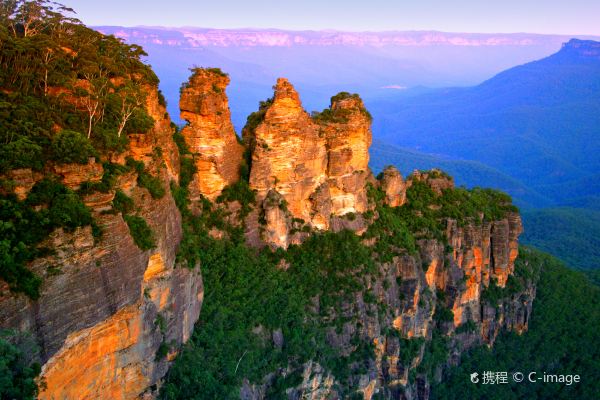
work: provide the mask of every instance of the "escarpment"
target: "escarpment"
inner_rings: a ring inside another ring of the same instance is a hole
[[[11,328],[31,333],[41,348],[40,360],[42,364],[40,399],[135,399],[164,376],[180,345],[188,340],[199,314],[203,296],[202,278],[198,270],[176,267],[176,255],[182,235],[181,217],[169,189],[169,183],[179,177],[179,153],[172,137],[173,128],[156,86],[147,85],[143,89],[145,100],[142,106],[153,122],[145,133],[129,133],[127,149],[100,155],[102,162],[91,160],[86,164],[47,163],[44,171],[12,170],[7,173],[19,198],[24,199],[51,174],[58,184],[76,192],[90,212],[96,227],[84,226],[73,229],[57,228],[38,246],[52,249],[47,254],[36,258],[27,267],[43,280],[38,298],[32,299],[22,294],[11,293],[3,282],[0,297],[0,319],[2,328]],[[149,231],[135,232],[140,223],[146,225]],[[150,242],[140,246],[140,240]]]
[[[430,383],[440,380],[444,369],[460,360],[460,354],[475,345],[493,345],[501,330],[526,331],[535,294],[534,276],[517,257],[521,220],[507,195],[491,190],[456,188],[451,177],[439,170],[417,171],[404,178],[395,167],[387,167],[376,179],[368,168],[372,118],[358,95],[343,92],[332,97],[329,109],[308,115],[290,81],[278,79],[273,96],[248,118],[240,144],[232,125],[225,90],[230,78],[219,70],[197,68],[182,89],[180,107],[187,125],[178,132],[171,122],[155,84],[143,84],[143,102],[135,102],[136,120],[115,136],[111,126],[96,129],[118,143],[109,146],[58,126],[52,131],[55,155],[40,168],[12,168],[3,172],[2,198],[17,210],[13,223],[23,209],[55,222],[22,265],[42,280],[39,292],[9,280],[0,287],[0,319],[2,327],[31,332],[41,347],[42,375],[41,399],[130,399],[167,393],[172,399],[199,394],[207,398],[299,398],[428,399]],[[127,106],[119,94],[124,77],[110,81],[115,95],[106,101],[107,110]],[[68,154],[59,162],[58,155],[70,140],[84,147],[93,142],[98,149]],[[81,106],[68,89],[61,89],[70,111]],[[201,316],[205,282],[211,303],[207,313]],[[199,356],[203,363],[181,365]],[[166,375],[174,359],[176,367]],[[190,339],[194,345],[180,347]]]

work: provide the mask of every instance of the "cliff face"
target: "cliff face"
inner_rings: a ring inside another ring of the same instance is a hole
[[[274,214],[269,212],[271,201],[263,202],[262,207],[270,217],[265,225],[263,239],[266,243],[286,248],[289,243],[297,243],[302,237],[286,232],[285,226],[292,226],[293,221],[320,230],[334,228],[335,218],[353,213],[361,213],[367,210],[366,182],[371,176],[368,166],[368,148],[371,142],[370,117],[358,95],[341,94],[333,98],[330,108],[313,118],[303,109],[297,92],[286,79],[280,78],[277,82],[273,98],[262,111],[261,119],[257,126],[244,129],[244,140],[251,147],[252,157],[249,185],[256,191],[259,202],[264,201],[271,190],[277,193],[285,200],[285,212]]]
[[[252,141],[252,160],[250,176],[250,187],[256,190],[259,201],[265,198],[269,190],[274,190],[282,196],[287,203],[287,208],[294,217],[309,221],[313,220],[312,206],[309,198],[327,179],[326,171],[327,163],[326,140],[307,112],[302,107],[298,94],[288,81],[281,78],[277,82],[272,103],[266,110],[263,121],[255,128],[252,138],[244,138]]]
[[[146,188],[139,185],[135,170],[119,175],[113,188],[105,192],[95,190],[82,197],[104,234],[99,238],[93,238],[91,227],[79,228],[72,232],[57,230],[42,244],[54,250],[52,254],[35,260],[29,267],[44,279],[40,299],[33,301],[23,295],[15,295],[3,289],[0,298],[0,320],[3,326],[31,332],[41,346],[43,363],[42,376],[46,385],[39,397],[43,399],[98,399],[102,398],[125,399],[135,398],[164,375],[179,346],[188,339],[199,315],[203,294],[202,280],[199,271],[175,267],[175,255],[182,236],[181,217],[168,188],[170,180],[177,180],[179,173],[179,155],[172,137],[173,132],[165,108],[159,103],[157,89],[147,87],[146,110],[155,123],[147,134],[130,134],[129,149],[118,155],[110,155],[112,163],[123,164],[128,156],[142,163],[148,174],[158,178],[165,193],[161,198],[153,198]],[[120,190],[133,200],[137,215],[147,221],[154,234],[156,245],[154,249],[144,251],[137,247],[121,214],[111,211],[116,190]],[[92,160],[87,165],[67,164],[50,166],[63,183],[76,191],[85,182],[99,182],[104,172],[103,165]],[[41,175],[28,170],[10,171],[15,178],[16,192],[23,198]],[[166,357],[156,355],[163,346],[168,348]]]
[[[227,97],[225,93],[226,88],[229,83],[229,78],[219,70],[209,69],[195,69],[189,80],[182,89],[180,101],[181,118],[187,121],[188,125],[182,129],[182,133],[193,157],[197,171],[190,185],[191,200],[197,200],[201,195],[213,200],[220,195],[224,187],[239,180],[239,171],[243,150],[237,139],[231,120]]]
[[[503,218],[481,224],[469,223],[462,225],[453,219],[447,219],[444,239],[418,239],[416,253],[394,256],[391,261],[377,263],[377,272],[365,278],[366,286],[363,291],[343,303],[339,312],[346,322],[340,327],[330,327],[327,333],[327,342],[341,354],[352,357],[353,352],[359,351],[356,344],[365,341],[374,345],[374,358],[366,364],[366,370],[357,367],[360,363],[350,365],[350,372],[344,383],[330,371],[313,362],[305,363],[299,372],[299,383],[286,391],[290,398],[322,399],[327,398],[344,398],[349,394],[338,388],[345,385],[360,392],[365,400],[371,400],[375,394],[385,399],[428,400],[431,379],[440,380],[443,366],[459,363],[461,353],[473,346],[483,344],[492,345],[500,331],[505,329],[523,333],[527,328],[535,295],[535,287],[532,281],[524,281],[521,290],[513,291],[506,289],[498,299],[491,299],[485,295],[493,281],[503,288],[514,271],[518,237],[522,230],[520,216],[516,213],[508,213]],[[390,167],[384,171],[380,182],[386,203],[396,207],[405,202],[407,189],[417,181],[425,183],[435,191],[453,187],[452,180],[436,171],[429,173],[416,172],[405,181],[394,167]],[[241,393],[241,399],[264,399],[274,379],[271,375],[261,384],[244,383]],[[433,372],[433,379],[420,370],[420,364],[432,362],[433,344],[446,343],[447,353]],[[321,308],[317,298],[315,308]],[[330,314],[324,319],[332,320]],[[293,374],[289,369],[285,374]]]

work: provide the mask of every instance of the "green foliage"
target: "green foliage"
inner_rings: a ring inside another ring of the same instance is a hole
[[[422,360],[417,369],[418,373],[428,374],[429,379],[433,380],[432,376],[435,369],[440,366],[445,365],[448,359],[448,343],[449,341],[447,337],[440,334],[439,331],[434,331],[430,341],[426,342]]]
[[[441,383],[432,387],[432,399],[549,399],[591,399],[600,398],[600,387],[596,384],[600,379],[600,348],[594,344],[600,343],[600,332],[597,328],[600,324],[600,288],[590,283],[583,274],[570,270],[557,260],[550,256],[530,248],[521,248],[518,260],[521,265],[529,268],[528,272],[541,271],[528,332],[520,336],[514,333],[504,333],[499,336],[491,349],[484,346],[463,355],[460,366],[450,369]],[[505,371],[512,372],[516,371],[555,374],[579,374],[582,382],[569,385],[546,383],[531,384],[527,383],[499,385],[472,384],[469,379],[470,372]]]
[[[570,266],[581,269],[600,269],[600,211],[570,208],[565,207],[527,211],[523,213],[524,232],[520,239],[524,243],[535,247],[547,252],[564,261]]]
[[[477,331],[477,326],[473,321],[469,319],[469,320],[462,324],[456,329],[456,333],[458,334],[468,332],[472,333]]]
[[[32,168],[40,170],[49,158],[62,162],[86,163],[89,156],[108,151],[122,151],[127,141],[127,133],[145,133],[154,123],[144,109],[145,86],[157,86],[158,78],[141,60],[145,53],[139,46],[125,44],[114,36],[107,36],[86,27],[70,15],[72,11],[56,3],[44,0],[30,1],[7,1],[2,10],[2,28],[0,32],[0,151],[0,171],[18,168]],[[55,135],[57,126],[62,132]]]
[[[147,223],[142,217],[131,215],[125,215],[124,218],[129,228],[132,237],[135,243],[140,249],[145,250],[149,250],[155,248],[156,246],[154,235],[152,230]]]
[[[224,188],[220,196],[217,198],[217,202],[229,202],[238,201],[242,208],[241,213],[242,217],[246,216],[250,211],[255,201],[256,193],[250,187],[247,181],[240,179],[239,181]]]
[[[399,338],[399,358],[403,365],[409,365],[419,354],[422,348],[425,343],[425,339],[421,337],[408,339],[404,338]]]
[[[192,180],[193,176],[196,171],[196,167],[193,159],[188,157],[182,156],[181,158],[180,167],[179,186],[187,188]]]
[[[125,215],[133,211],[134,205],[133,199],[128,196],[121,190],[116,190],[114,198],[112,202],[113,209]]]
[[[128,157],[126,161],[128,167],[133,169],[137,172],[138,176],[137,181],[138,185],[147,189],[151,195],[153,199],[159,199],[163,197],[166,192],[164,187],[160,178],[152,175],[145,170],[144,162],[134,160],[132,157]]]
[[[454,319],[454,314],[452,310],[447,307],[443,306],[443,304],[438,304],[434,316],[434,320],[440,323],[447,322],[452,322]]]
[[[348,99],[353,99],[358,100],[360,105],[359,111],[369,119],[369,121],[372,121],[372,117],[368,110],[362,105],[362,101],[359,95],[355,93],[351,94],[347,92],[341,92],[331,97],[331,104],[329,108],[325,109],[321,112],[313,112],[311,116],[316,122],[335,123],[344,123],[348,122],[348,118],[352,110],[345,108],[333,108],[334,103]]]
[[[0,231],[2,239],[0,243],[0,277],[10,285],[11,290],[22,292],[35,299],[39,296],[39,288],[41,284],[41,279],[33,274],[25,265],[43,253],[43,249],[36,247],[55,229],[61,227],[68,230],[72,230],[78,227],[93,224],[93,220],[90,213],[77,194],[54,180],[44,179],[34,185],[25,201],[18,201],[14,195],[0,197]]]
[[[167,355],[170,349],[169,345],[165,342],[163,340],[159,346],[156,353],[155,360],[159,361],[165,358]]]
[[[64,130],[53,137],[51,147],[52,154],[54,160],[60,163],[72,163],[87,164],[90,157],[95,156],[96,152],[90,141],[83,135],[74,131]]]
[[[5,399],[36,399],[38,390],[35,380],[41,371],[40,365],[38,361],[39,355],[39,349],[33,339],[29,335],[7,330],[0,330],[0,398]]]
[[[190,153],[189,149],[186,144],[185,139],[180,130],[176,127],[175,126],[175,131],[173,135],[173,139],[177,146],[180,154],[182,156]]]
[[[219,68],[211,67],[207,68],[205,68],[203,69],[209,72],[223,77],[227,77],[229,75],[225,73]]]
[[[4,171],[13,168],[32,168],[35,170],[42,170],[43,164],[42,147],[27,137],[19,137],[7,144],[0,146],[0,171]]]
[[[114,163],[106,162],[103,165],[103,174],[100,182],[86,182],[82,183],[79,190],[79,194],[83,195],[91,193],[95,191],[99,191],[105,193],[107,193],[114,188],[118,177],[129,170],[129,167]]]

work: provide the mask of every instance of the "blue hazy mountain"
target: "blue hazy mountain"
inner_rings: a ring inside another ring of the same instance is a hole
[[[556,204],[573,202],[594,205],[600,192],[600,67],[600,42],[573,39],[564,45],[560,51],[546,58],[509,69],[474,87],[442,89],[415,96],[401,96],[371,101],[368,105],[373,114],[379,117],[374,119],[374,130],[376,137],[383,141],[429,153],[440,154],[452,158],[480,162],[520,182],[525,186]]]
[[[370,149],[370,167],[376,174],[383,170],[387,165],[395,165],[405,177],[416,169],[423,170],[438,168],[448,172],[454,179],[456,186],[477,187],[492,187],[505,191],[511,195],[515,204],[523,208],[531,208],[551,204],[550,200],[529,188],[519,181],[498,170],[476,161],[453,159],[447,156],[423,153],[412,149],[402,148],[385,143],[375,139]]]

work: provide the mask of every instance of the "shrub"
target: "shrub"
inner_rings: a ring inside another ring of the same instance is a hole
[[[139,185],[146,188],[150,193],[153,199],[159,199],[163,197],[166,192],[160,179],[144,171],[138,175],[138,179],[137,181]]]
[[[147,223],[142,217],[129,215],[125,215],[124,218],[129,228],[132,237],[135,243],[140,249],[145,250],[149,250],[156,247],[155,241],[154,234],[152,230]]]
[[[0,146],[0,171],[19,168],[32,168],[38,170],[42,169],[43,165],[42,151],[42,147],[32,141],[26,137],[21,137],[5,145]]]
[[[173,135],[173,139],[177,146],[180,154],[182,156],[190,153],[186,143],[184,137],[179,129],[175,128],[175,131]]]
[[[40,365],[36,360],[39,355],[39,349],[36,343],[29,335],[25,335],[14,331],[4,330],[0,332],[0,398],[5,399],[32,399],[36,398],[37,392],[37,387],[35,379],[41,371]]]
[[[93,220],[89,210],[81,200],[78,195],[72,192],[68,192],[66,193],[57,195],[53,201],[49,209],[49,216],[51,225],[63,227],[71,230],[77,227],[91,224]]]
[[[128,157],[126,161],[126,165],[131,168],[135,169],[138,175],[137,181],[138,185],[147,189],[150,193],[153,199],[158,199],[163,197],[166,192],[160,179],[148,173],[145,169],[144,162],[134,160],[132,157]]]
[[[118,189],[115,193],[115,196],[112,202],[113,207],[116,211],[120,212],[125,215],[129,213],[133,210],[134,204],[133,200],[122,191]]]
[[[68,130],[64,130],[53,137],[51,146],[52,158],[56,161],[62,163],[75,163],[84,164],[88,163],[89,158],[96,155],[96,152],[89,139],[77,132]]]
[[[123,133],[127,134],[140,133],[147,133],[154,125],[154,120],[144,109],[140,108],[135,110],[125,126]]]
[[[434,316],[434,319],[438,322],[450,322],[454,320],[454,314],[452,310],[447,307],[446,307],[441,304],[439,304],[436,309]]]
[[[255,192],[250,188],[249,183],[241,179],[235,183],[224,188],[221,194],[217,199],[218,202],[222,202],[226,201],[230,202],[234,201],[238,201],[242,207],[241,213],[243,217],[248,214],[251,209],[251,205],[255,202]]]
[[[192,158],[182,156],[180,162],[180,172],[179,183],[180,187],[187,188],[190,182],[192,181],[194,173],[196,172],[196,167]]]

